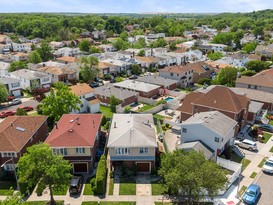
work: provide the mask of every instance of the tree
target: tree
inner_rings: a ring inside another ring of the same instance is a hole
[[[226,85],[232,87],[236,86],[235,85],[235,83],[237,76],[238,70],[235,68],[231,67],[228,67],[221,69],[219,73],[214,81],[214,84]]]
[[[21,116],[27,116],[28,115],[26,111],[25,110],[21,108],[17,108],[16,113],[16,115]]]
[[[31,187],[37,185],[39,189],[43,190],[48,187],[50,192],[50,205],[56,204],[53,197],[53,188],[59,190],[57,189],[62,189],[68,185],[71,177],[70,170],[71,172],[71,165],[68,161],[63,159],[63,156],[59,155],[55,155],[50,147],[46,144],[37,144],[28,148],[26,153],[19,159],[18,164],[19,169],[18,170],[19,182],[27,182],[28,186]]]
[[[112,113],[116,113],[116,107],[119,103],[119,99],[117,98],[113,95],[110,97],[110,109]]]
[[[1,83],[0,84],[0,104],[6,101],[6,100],[8,96],[8,91],[5,85]]]
[[[42,110],[43,114],[48,115],[53,118],[55,122],[59,120],[63,114],[67,114],[71,112],[73,111],[71,110],[79,110],[79,106],[78,108],[79,103],[81,103],[80,99],[71,92],[69,87],[60,82],[56,82],[58,83],[54,83],[54,89],[50,89],[50,94],[46,96],[46,98],[41,102],[43,103]]]
[[[41,58],[39,53],[35,50],[33,51],[29,54],[28,61],[30,63],[32,63],[37,64],[42,62],[42,58]]]
[[[36,49],[42,59],[43,62],[45,62],[53,58],[52,49],[45,41],[43,41],[40,46],[41,47]]]
[[[217,35],[213,38],[213,43],[226,44],[224,45],[232,46],[232,42],[234,37],[234,33],[226,32],[228,33],[221,33]]]
[[[126,41],[125,41],[121,38],[116,38],[118,39],[114,42],[113,43],[113,47],[118,50],[125,50],[129,48],[130,47],[130,43]]]
[[[169,45],[169,47],[171,51],[175,51],[177,49],[176,44],[176,42],[171,42]]]
[[[136,64],[132,64],[134,65],[131,65],[130,72],[131,70],[131,74],[136,75],[140,75],[142,72],[142,70],[140,66]]]
[[[250,53],[253,52],[256,48],[258,44],[257,42],[251,42],[244,44],[243,48],[242,49],[242,50],[248,52],[246,53]]]
[[[208,54],[208,58],[211,60],[215,61],[220,59],[224,56],[222,52],[218,51],[213,53]]]
[[[89,41],[85,39],[83,40],[79,43],[79,49],[84,52],[89,52],[90,48],[90,46],[91,46]]]
[[[145,48],[146,47],[146,43],[145,38],[140,38],[137,40],[138,41],[134,43],[134,48],[139,48],[137,49]]]
[[[175,150],[174,152],[162,155],[160,168],[158,172],[163,178],[170,192],[174,194],[177,194],[181,191],[188,196],[187,198],[188,204],[192,204],[199,201],[203,198],[206,191],[210,197],[217,195],[219,190],[221,190],[228,181],[226,173],[219,165],[212,161],[208,160],[204,157],[203,153],[194,151],[186,152],[182,150]]]
[[[137,55],[138,56],[145,56],[145,51],[144,50],[140,50]]]
[[[256,72],[252,70],[245,70],[240,73],[242,77],[243,76],[252,76],[256,74]]]
[[[89,82],[94,80],[97,76],[99,72],[97,67],[99,63],[98,59],[96,57],[92,56],[86,57],[85,56],[80,59],[81,66],[80,67],[80,71],[81,77],[82,77],[84,82]]]
[[[91,54],[96,53],[101,53],[101,50],[98,48],[94,46],[91,46],[90,48],[90,52]]]
[[[22,198],[21,198],[19,193],[13,192],[15,191],[11,189],[7,194],[7,197],[2,201],[0,201],[0,205],[23,205],[26,203],[22,201]]]
[[[249,70],[252,70],[256,72],[259,72],[263,70],[268,68],[270,65],[271,64],[263,61],[255,60],[250,60],[252,61],[248,61],[246,64],[246,68]]]
[[[16,71],[22,69],[27,69],[28,67],[27,62],[17,61],[13,61],[15,62],[10,63],[10,65],[8,69],[8,72],[11,72]]]
[[[155,43],[155,47],[165,47],[167,44],[166,40],[163,39],[165,38],[158,38]]]

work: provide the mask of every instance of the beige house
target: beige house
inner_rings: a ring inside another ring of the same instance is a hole
[[[112,166],[118,166],[123,164],[129,168],[133,168],[135,167],[138,172],[150,172],[154,169],[155,165],[156,157],[156,152],[158,147],[156,138],[157,138],[156,130],[154,125],[153,118],[152,114],[114,114],[111,125],[109,137],[107,146],[109,149],[110,161]]]

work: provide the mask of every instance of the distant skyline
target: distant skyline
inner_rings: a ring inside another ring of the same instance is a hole
[[[135,13],[158,12],[188,13],[211,13],[234,12],[248,12],[267,9],[273,9],[273,5],[272,0],[201,0],[133,0],[1,0],[0,13],[27,12],[59,12],[94,13]]]

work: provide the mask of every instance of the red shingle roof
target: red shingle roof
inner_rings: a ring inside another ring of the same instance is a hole
[[[103,114],[64,114],[61,118],[48,137],[44,143],[49,143],[50,147],[75,147],[84,146],[93,147],[96,139],[96,134],[100,128],[101,119]]]

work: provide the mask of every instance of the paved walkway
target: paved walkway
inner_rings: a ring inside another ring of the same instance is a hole
[[[114,185],[113,194],[114,196],[118,196],[119,195],[119,191],[120,181],[121,171],[120,167],[118,167],[115,169],[114,180]]]
[[[151,196],[152,193],[151,192],[152,187],[151,189],[151,187],[150,174],[145,174],[145,173],[143,174],[138,174],[136,178],[136,195],[139,196]]]

